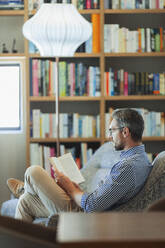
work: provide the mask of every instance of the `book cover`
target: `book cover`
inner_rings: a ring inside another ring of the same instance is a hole
[[[159,77],[160,91],[160,95],[164,95],[165,83],[164,73],[159,73]]]
[[[160,52],[163,52],[163,28],[162,27],[158,28],[160,29]]]
[[[92,21],[93,29],[93,36],[92,45],[92,49],[93,53],[99,53],[100,51],[100,15],[98,14],[92,14],[91,21]]]
[[[32,120],[33,134],[33,138],[40,138],[40,118],[41,114],[40,109],[33,109],[32,114]]]
[[[39,95],[38,88],[38,59],[33,59],[32,62],[32,70],[33,74],[32,72],[33,87],[33,96],[37,96]]]
[[[154,52],[155,52],[155,39],[154,30],[152,27],[150,30],[150,40],[151,38],[150,42],[151,46],[151,51]]]
[[[49,161],[54,168],[57,169],[65,175],[70,178],[70,180],[78,184],[79,184],[85,181],[85,180],[80,171],[71,154],[72,153],[67,153],[62,156],[58,157],[49,157]]]
[[[142,48],[141,39],[141,30],[142,29],[138,28],[138,52],[142,52]]]

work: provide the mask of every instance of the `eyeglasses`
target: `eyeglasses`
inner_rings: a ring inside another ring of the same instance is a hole
[[[109,135],[112,136],[112,133],[116,130],[120,130],[124,128],[125,127],[119,127],[117,128],[109,128]]]

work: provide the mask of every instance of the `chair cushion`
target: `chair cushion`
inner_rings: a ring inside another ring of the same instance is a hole
[[[165,196],[165,151],[164,151],[160,153],[159,153],[157,157],[154,159],[153,164],[153,168],[144,186],[140,192],[126,203],[112,210],[117,211],[131,211],[135,212],[137,211],[141,211],[145,209],[152,203],[160,198]]]
[[[15,212],[18,201],[18,199],[14,198],[16,199],[13,199],[3,202],[1,208],[1,215],[6,216],[14,217],[15,216]]]
[[[17,204],[18,203],[18,199],[16,198],[12,199],[11,199],[2,203],[1,210],[1,215],[5,216],[9,216],[14,218]],[[48,223],[47,225],[48,221],[48,218],[38,218],[34,220],[33,223],[38,224],[46,225],[47,227]]]
[[[103,176],[104,178],[107,173],[107,170],[113,166],[115,162],[119,161],[120,157],[120,152],[116,151],[115,150],[113,145],[112,142],[106,142],[108,143],[104,143],[99,149],[98,148],[91,158],[87,163],[81,170],[82,173],[85,179],[85,182],[80,185],[81,189],[87,192],[91,192],[97,188],[98,183],[101,179]]]

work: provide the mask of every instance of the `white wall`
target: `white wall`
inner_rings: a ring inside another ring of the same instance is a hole
[[[0,16],[0,54],[2,51],[2,44],[5,43],[6,45],[6,47],[10,54],[12,51],[13,38],[14,39],[16,39],[16,46],[15,48],[17,49],[18,53],[23,53],[24,51],[24,41],[22,33],[22,29],[23,23],[24,21],[23,16]]]
[[[22,93],[23,99],[22,97],[23,115],[23,132],[18,134],[0,134],[0,205],[1,205],[3,201],[8,200],[10,197],[10,192],[7,187],[6,184],[6,180],[11,177],[21,179],[22,181],[26,166],[26,96],[25,92],[26,88],[25,79],[25,74],[23,74],[22,83]],[[24,59],[22,58],[21,60],[24,65]]]

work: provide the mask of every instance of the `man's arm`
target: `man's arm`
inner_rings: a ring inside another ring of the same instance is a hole
[[[70,197],[74,200],[77,205],[81,207],[81,200],[82,196],[84,193],[77,184],[73,182],[66,176],[62,173],[60,172],[56,169],[54,169],[54,174],[56,182]]]

